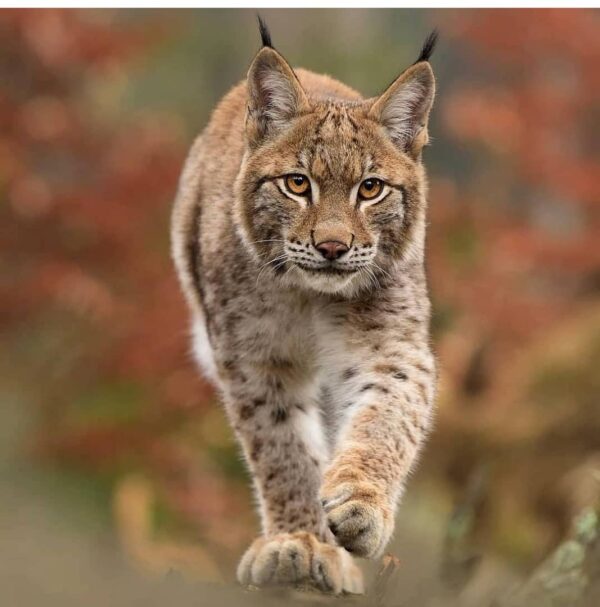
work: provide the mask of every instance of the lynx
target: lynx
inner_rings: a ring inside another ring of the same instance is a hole
[[[375,558],[381,555],[393,531],[396,508],[405,483],[431,426],[436,373],[429,335],[430,309],[424,267],[427,186],[421,151],[428,141],[427,123],[434,96],[434,77],[429,61],[437,35],[429,35],[418,58],[379,97],[367,98],[330,77],[291,67],[273,46],[266,26],[260,22],[263,46],[253,60],[246,79],[232,89],[217,106],[206,128],[193,145],[183,171],[172,217],[173,255],[181,285],[191,311],[194,354],[205,374],[216,384],[253,479],[262,523],[262,535],[251,544],[238,565],[237,578],[244,585],[284,584],[310,586],[332,593],[363,592],[362,574],[353,557]]]

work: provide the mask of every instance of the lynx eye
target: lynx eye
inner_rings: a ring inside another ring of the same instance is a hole
[[[286,176],[284,181],[285,185],[289,192],[293,194],[302,196],[308,194],[310,189],[310,183],[307,177],[303,175],[299,174],[291,174]]]
[[[358,195],[361,200],[371,200],[378,196],[381,192],[383,188],[383,181],[379,179],[375,178],[368,178],[363,181],[359,186]]]

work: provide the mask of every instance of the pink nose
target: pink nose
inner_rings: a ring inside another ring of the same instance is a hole
[[[334,260],[340,257],[349,250],[349,247],[343,243],[338,241],[326,241],[315,245],[317,249],[326,259],[330,260]]]

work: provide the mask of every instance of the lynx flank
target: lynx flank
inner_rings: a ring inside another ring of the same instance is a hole
[[[373,558],[381,555],[393,531],[396,506],[431,425],[436,373],[429,337],[430,306],[425,277],[426,179],[420,152],[428,140],[427,123],[434,95],[434,77],[429,61],[436,35],[429,36],[417,61],[403,72],[380,97],[364,99],[358,92],[327,76],[292,68],[272,46],[269,33],[261,21],[263,46],[253,61],[246,80],[234,87],[217,106],[207,127],[194,144],[183,171],[172,220],[173,255],[182,287],[192,312],[194,352],[204,372],[219,388],[228,416],[245,455],[255,485],[263,532],[250,546],[237,567],[241,584],[304,584],[332,593],[363,591],[362,575],[352,556]]]

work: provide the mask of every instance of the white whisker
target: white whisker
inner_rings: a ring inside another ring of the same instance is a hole
[[[264,239],[266,240],[262,240],[250,241],[250,244],[255,244],[273,242],[287,242],[283,239]]]
[[[275,270],[283,265],[287,262],[287,254],[283,253],[283,254],[279,255],[272,259],[266,262],[259,268],[256,280],[255,286],[257,286],[261,276],[265,271],[271,264],[276,264],[273,269]]]
[[[386,276],[391,280],[393,280],[393,278],[391,274],[380,266],[374,261],[372,261],[373,266]]]

